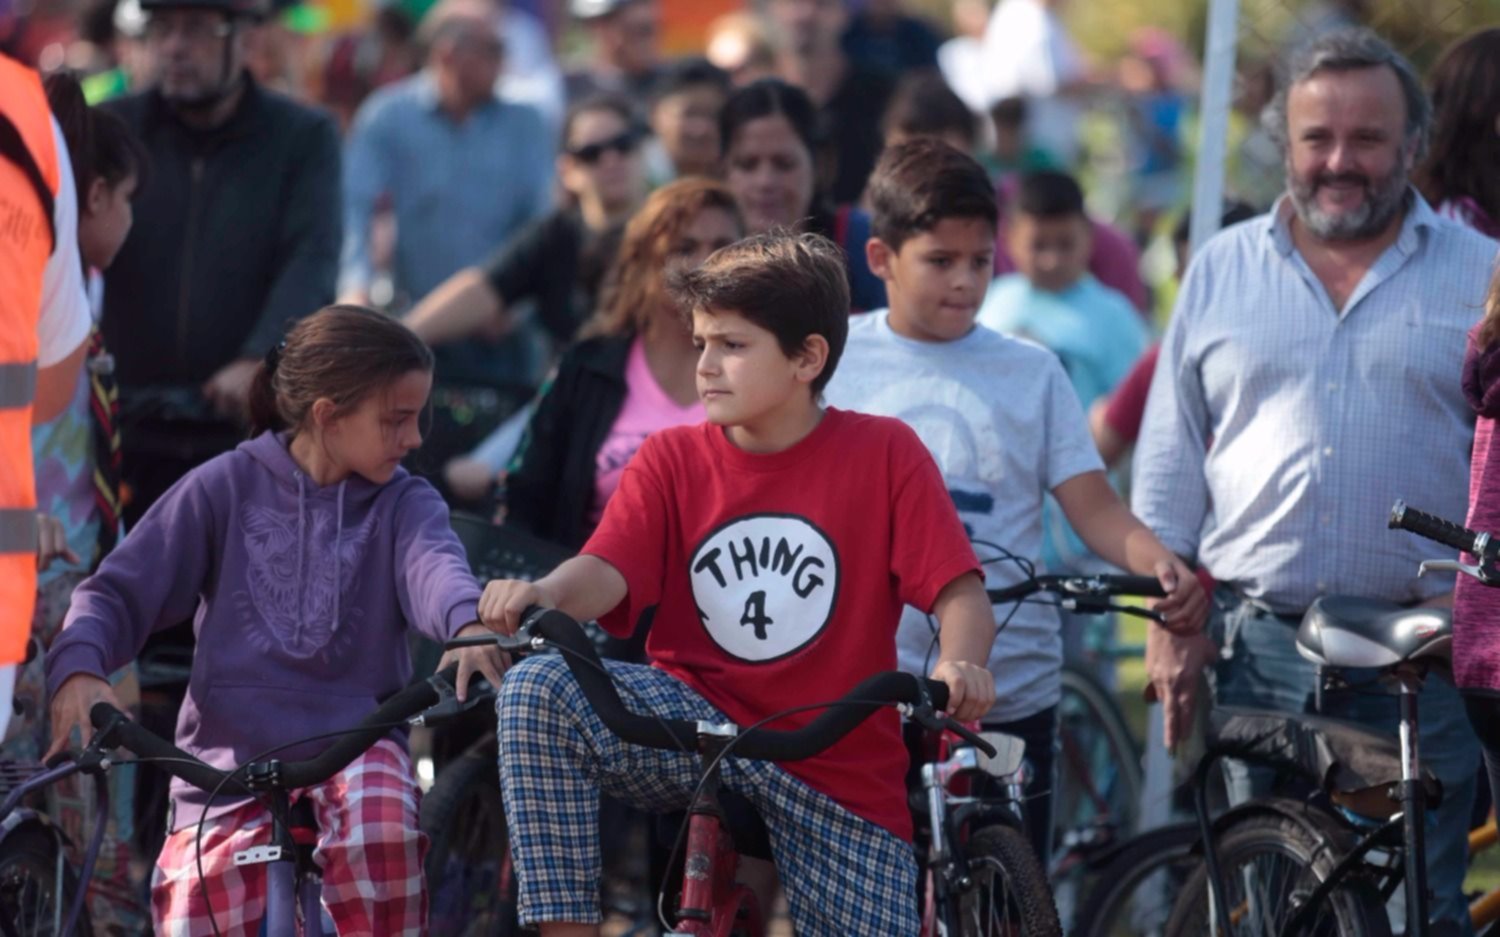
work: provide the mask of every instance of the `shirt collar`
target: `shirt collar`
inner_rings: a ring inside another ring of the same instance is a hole
[[[416,75],[413,88],[415,100],[429,113],[446,116],[440,105],[436,77],[430,68],[425,68]],[[499,105],[499,97],[492,94],[484,103],[470,112],[471,116],[488,110]]]
[[[1406,197],[1406,211],[1394,246],[1406,256],[1416,252],[1421,243],[1420,229],[1435,227],[1438,222],[1438,217],[1415,187],[1408,186]],[[1277,200],[1265,220],[1266,230],[1279,254],[1286,258],[1295,248],[1290,228],[1290,220],[1295,210],[1288,193],[1284,193]]]

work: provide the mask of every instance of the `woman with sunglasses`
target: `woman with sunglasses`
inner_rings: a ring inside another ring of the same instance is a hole
[[[819,179],[820,162],[825,155],[824,141],[816,109],[804,91],[779,79],[766,78],[737,89],[729,98],[720,114],[720,136],[726,162],[726,181],[738,201],[751,234],[782,227],[815,232],[833,239],[845,253],[850,279],[852,311],[865,311],[886,306],[884,284],[868,267],[864,246],[871,234],[870,218],[863,210],[850,206],[834,207]]]
[[[493,339],[508,332],[517,321],[513,311],[524,300],[535,300],[538,320],[560,346],[570,342],[579,325],[593,310],[600,285],[618,243],[620,229],[644,198],[646,182],[639,152],[642,136],[629,101],[607,94],[575,104],[565,119],[556,173],[564,195],[561,207],[532,224],[502,246],[483,267],[463,268],[425,297],[405,318],[405,323],[429,345],[436,346],[480,335]]]

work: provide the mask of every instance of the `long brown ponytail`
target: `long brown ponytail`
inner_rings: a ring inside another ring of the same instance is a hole
[[[334,402],[338,416],[351,411],[371,393],[386,387],[410,371],[432,371],[433,354],[419,338],[397,320],[368,308],[351,305],[330,305],[295,324],[284,341],[270,351],[255,373],[249,396],[249,412],[252,435],[268,430],[303,429],[315,402],[325,398]]]

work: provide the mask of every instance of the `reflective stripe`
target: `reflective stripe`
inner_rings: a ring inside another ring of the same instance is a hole
[[[0,509],[0,554],[33,553],[37,550],[38,534],[37,512],[33,509],[11,508],[13,509]]]
[[[0,409],[22,408],[30,405],[34,400],[37,375],[37,366],[35,361],[28,362],[0,364]]]

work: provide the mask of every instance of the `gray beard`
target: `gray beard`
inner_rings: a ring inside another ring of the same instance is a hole
[[[1384,183],[1367,186],[1365,199],[1357,210],[1334,215],[1321,211],[1316,202],[1317,184],[1305,185],[1289,178],[1289,194],[1299,219],[1309,232],[1320,239],[1332,241],[1357,241],[1372,238],[1384,231],[1405,207],[1408,187],[1408,177],[1404,169],[1399,169],[1390,175]]]

